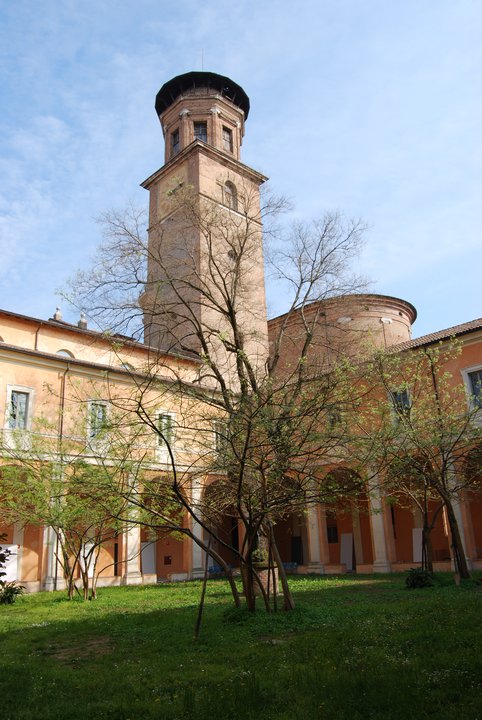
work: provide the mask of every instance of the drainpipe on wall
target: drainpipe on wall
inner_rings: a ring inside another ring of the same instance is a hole
[[[36,333],[35,331],[34,350],[38,350],[38,338],[40,330],[42,326],[42,322],[37,328]]]
[[[60,379],[59,417],[58,436],[58,454],[60,458],[61,466],[61,478],[63,474],[62,455],[61,456],[64,424],[65,393],[66,376],[70,369],[70,365],[67,361],[67,366]],[[59,540],[58,533],[56,539],[55,561],[54,584],[54,590],[57,590],[58,580],[58,562]]]

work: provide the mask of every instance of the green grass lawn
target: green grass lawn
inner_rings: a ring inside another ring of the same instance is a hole
[[[481,586],[472,582],[456,587],[447,575],[434,587],[421,590],[405,590],[403,576],[293,577],[292,583],[297,603],[296,611],[268,616],[262,609],[254,616],[234,611],[226,582],[209,582],[201,638],[194,643],[193,631],[201,587],[197,582],[156,586],[101,589],[96,602],[67,601],[61,593],[22,596],[14,606],[0,606],[1,655],[0,686],[0,716],[3,720],[59,718],[166,719],[224,720],[273,719],[419,720],[423,718],[469,720],[482,719]]]

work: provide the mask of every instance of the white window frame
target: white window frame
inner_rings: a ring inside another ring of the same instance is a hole
[[[406,414],[401,411],[402,407],[408,409],[406,410],[411,411],[412,405],[411,393],[408,387],[403,387],[395,389],[389,391],[388,396],[391,408],[392,417],[394,425],[399,425],[401,421],[402,416],[409,417],[409,412]],[[404,405],[402,406],[396,403],[395,396],[403,393],[407,393],[408,405]]]
[[[212,447],[213,445],[213,451],[218,457],[222,455],[226,448],[227,440],[225,436],[227,425],[226,421],[221,418],[217,418],[212,420],[211,425],[213,437]]]
[[[7,390],[5,414],[5,422],[4,427],[8,430],[13,431],[17,430],[30,431],[31,429],[32,409],[34,397],[34,390],[30,387],[18,385],[7,385]],[[9,423],[10,419],[10,410],[12,398],[12,394],[13,392],[25,394],[28,396],[27,412],[26,423],[24,428],[11,428]]]
[[[33,411],[35,395],[34,389],[28,386],[14,385],[7,384],[6,393],[6,400],[4,426],[4,441],[6,446],[12,448],[16,445],[15,437],[23,436],[21,442],[22,449],[28,449],[28,445],[30,441],[28,438],[31,432]],[[24,428],[10,428],[10,411],[12,399],[12,392],[25,393],[28,397],[26,423]]]
[[[470,378],[470,374],[476,372],[482,372],[482,364],[472,366],[468,367],[461,370],[463,380],[467,396],[467,400],[470,410],[474,411],[474,410],[478,413],[480,412],[482,418],[482,388],[480,395],[480,406],[477,402],[478,408],[474,407],[473,394],[472,390],[472,386]]]
[[[96,446],[106,436],[99,437],[103,428],[101,426],[94,435],[91,434],[93,429],[92,422],[92,410],[93,406],[101,406],[105,408],[105,426],[108,427],[109,417],[109,405],[108,401],[97,399],[90,399],[87,404],[87,438],[89,445]]]
[[[165,417],[170,419],[170,432],[171,436],[169,441],[170,451],[175,458],[176,431],[176,414],[171,411],[161,409],[156,412],[156,427],[159,428],[161,418]],[[156,433],[156,457],[159,462],[168,463],[171,461],[171,455],[168,448],[168,444],[163,439],[159,433]]]

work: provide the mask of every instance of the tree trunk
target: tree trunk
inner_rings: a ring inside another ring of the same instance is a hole
[[[206,557],[211,556],[222,568],[228,581],[233,596],[233,600],[236,607],[241,607],[241,602],[239,593],[232,570],[222,557],[211,548],[208,550],[210,546],[191,535],[192,541],[199,545],[200,548],[206,552]]]
[[[424,524],[422,534],[422,569],[423,569],[433,574],[433,550],[432,545],[431,532],[432,528],[424,521]]]
[[[195,627],[194,634],[194,638],[197,642],[199,636],[202,619],[206,589],[207,585],[208,573],[208,566],[209,554],[206,554],[206,559],[203,580],[201,596],[198,611]],[[209,552],[211,548],[212,539],[212,535],[209,535],[208,548],[207,552]]]
[[[463,544],[453,506],[450,497],[445,497],[445,503],[451,534],[451,543],[456,571],[462,579],[470,579],[470,574],[466,560]]]
[[[226,577],[230,586],[235,606],[239,608],[241,605],[241,601],[232,570],[228,566],[225,571]]]
[[[242,561],[241,568],[241,574],[246,605],[249,612],[255,612],[256,606],[256,599],[254,585],[254,578],[251,558]]]
[[[286,574],[275,540],[272,526],[270,523],[270,542],[276,564],[278,568],[279,580],[280,578],[284,599],[284,609],[291,612],[295,607],[295,603],[289,587]]]

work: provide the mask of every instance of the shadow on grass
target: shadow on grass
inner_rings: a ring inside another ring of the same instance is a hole
[[[198,720],[237,717],[242,719],[357,718],[458,718],[477,718],[481,671],[477,636],[481,594],[443,588],[423,590],[416,603],[406,601],[415,594],[404,589],[402,577],[346,578],[297,577],[291,581],[299,604],[294,614],[279,613],[274,617],[233,611],[226,585],[219,581],[209,583],[201,641],[193,642],[193,629],[200,586],[196,583],[174,586],[104,589],[96,603],[71,603],[50,595],[29,597],[11,609],[1,610],[0,619],[4,627],[1,660],[0,686],[3,719],[28,720],[87,717],[126,720],[130,718],[194,718]],[[348,597],[354,602],[348,606],[342,601]]]

